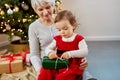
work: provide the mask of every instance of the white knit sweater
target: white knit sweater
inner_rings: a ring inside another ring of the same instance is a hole
[[[45,52],[44,52],[46,47],[52,42],[53,38],[53,35],[54,37],[57,33],[57,31],[54,24],[50,26],[46,26],[40,23],[39,19],[37,19],[37,20],[30,24],[28,32],[29,38],[30,52],[30,59],[32,63],[32,64],[37,72],[41,66],[41,59],[44,55],[45,57]]]

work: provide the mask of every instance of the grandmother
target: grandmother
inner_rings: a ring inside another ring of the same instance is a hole
[[[55,1],[53,0],[31,0],[31,3],[32,7],[36,13],[39,17],[38,19],[37,19],[29,25],[29,28],[28,33],[29,37],[30,53],[30,59],[33,66],[37,72],[40,71],[40,70],[42,66],[42,64],[41,64],[43,56],[46,56],[45,52],[45,48],[52,42],[54,36],[57,35],[57,31],[55,27],[54,20],[56,15],[55,12]],[[81,64],[80,65],[80,69],[85,69],[87,67],[88,63],[86,59],[83,59]]]

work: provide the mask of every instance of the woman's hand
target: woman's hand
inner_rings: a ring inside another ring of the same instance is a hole
[[[86,58],[83,58],[81,62],[82,62],[80,65],[80,69],[83,70],[88,66],[88,63]]]
[[[67,52],[64,52],[61,56],[61,58],[68,59],[69,59],[69,56]]]
[[[53,51],[48,54],[49,59],[53,59],[59,57],[57,56],[55,51]]]

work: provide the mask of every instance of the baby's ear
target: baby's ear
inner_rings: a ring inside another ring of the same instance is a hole
[[[73,23],[73,27],[75,30],[77,26],[76,22],[74,25]]]

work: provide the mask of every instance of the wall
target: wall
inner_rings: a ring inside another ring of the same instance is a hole
[[[79,24],[81,25],[79,27],[77,30],[77,32],[81,33],[84,37],[85,35],[86,40],[120,40],[120,4],[119,6],[120,0],[62,0],[63,4],[62,3],[63,9],[71,10],[76,16]]]

